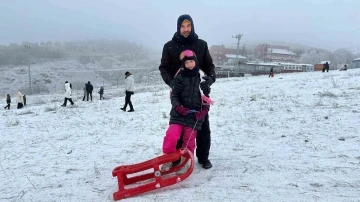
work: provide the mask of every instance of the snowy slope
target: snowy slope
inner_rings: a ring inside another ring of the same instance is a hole
[[[135,78],[138,82],[144,82],[148,81],[144,77],[152,71],[157,70],[158,66],[154,61],[146,60],[147,61],[127,62],[118,63],[110,67],[106,67],[98,62],[96,63],[82,64],[75,60],[65,60],[63,61],[57,61],[31,64],[30,68],[31,74],[32,87],[34,94],[55,93],[63,92],[63,86],[65,81],[68,81],[72,83],[73,89],[82,90],[86,82],[91,81],[95,88],[100,88],[100,86],[110,87],[111,86],[119,86],[123,84],[124,74],[127,70],[133,73]],[[9,93],[15,95],[18,89],[22,89],[26,94],[29,94],[29,81],[28,66],[16,66],[14,67],[0,67],[0,74],[2,75],[0,81],[0,91],[1,95]]]
[[[220,79],[212,86],[212,94],[215,104],[210,111],[210,123],[212,131],[212,144],[210,158],[214,167],[206,171],[197,164],[191,176],[181,183],[127,199],[122,201],[332,201],[359,201],[360,191],[360,153],[359,149],[360,117],[360,70],[350,70],[346,72],[334,71],[327,73],[318,72],[276,75],[273,79],[266,76]],[[117,190],[117,180],[111,176],[112,169],[117,166],[141,162],[155,157],[161,154],[162,140],[168,125],[168,118],[163,116],[170,111],[169,92],[165,85],[154,85],[140,90],[132,97],[136,113],[125,113],[120,110],[124,102],[123,89],[115,89],[105,92],[123,97],[112,96],[109,100],[99,101],[97,95],[95,102],[81,102],[81,92],[73,96],[76,106],[64,108],[59,107],[63,98],[61,94],[38,97],[28,97],[29,101],[42,99],[44,104],[34,104],[20,110],[14,109],[15,99],[11,111],[0,110],[0,201],[112,201],[112,193]]]

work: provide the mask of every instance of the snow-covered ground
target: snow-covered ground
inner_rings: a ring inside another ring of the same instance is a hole
[[[153,80],[148,80],[147,75],[153,71],[158,69],[158,64],[151,60],[132,62],[124,62],[115,64],[111,67],[107,67],[101,64],[101,62],[85,64],[82,64],[76,60],[70,60],[57,61],[31,64],[30,68],[31,72],[32,89],[34,94],[45,93],[56,93],[63,92],[63,86],[65,81],[71,82],[74,89],[81,90],[89,80],[97,90],[100,86],[104,86],[107,88],[111,86],[121,86],[123,83],[125,71],[129,71],[133,73],[136,80],[143,83],[153,82]],[[0,66],[0,72],[1,76],[0,83],[0,93],[1,95],[9,93],[15,95],[18,90],[22,89],[25,94],[29,95],[29,81],[28,66],[16,66],[12,67],[6,66]]]
[[[212,142],[210,158],[215,167],[206,170],[196,163],[193,173],[184,181],[175,185],[122,200],[125,201],[297,201],[360,201],[360,103],[360,69],[353,69],[346,72],[332,71],[328,73],[315,72],[275,75],[274,79],[266,76],[220,79],[212,86],[212,94],[215,104],[210,111],[210,123],[212,131]],[[120,110],[124,102],[123,89],[114,89],[110,100],[99,101],[97,93],[93,102],[81,102],[81,92],[74,96],[76,106],[61,108],[62,94],[38,97],[29,96],[29,106],[19,110],[15,109],[15,98],[11,110],[0,110],[0,201],[46,201],[83,202],[96,201],[113,201],[112,195],[117,189],[117,180],[110,174],[115,166],[137,163],[153,158],[161,154],[162,140],[168,125],[168,114],[170,109],[169,92],[165,84],[141,89],[133,97],[135,113],[126,113]],[[36,105],[31,103],[40,100]]]

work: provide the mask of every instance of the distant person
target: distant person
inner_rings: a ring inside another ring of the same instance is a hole
[[[126,111],[127,104],[128,105],[130,106],[130,110],[127,112],[134,112],[134,109],[131,100],[131,95],[135,94],[134,93],[134,80],[133,76],[130,72],[126,72],[125,75],[125,104],[123,108],[121,108],[121,110]]]
[[[98,93],[100,94],[100,100],[103,100],[105,98],[103,96],[104,92],[104,88],[102,85]]]
[[[347,71],[347,65],[345,64],[343,68],[340,69],[340,71]]]
[[[324,65],[323,72],[325,72],[325,69],[328,73],[329,71],[329,65],[327,61]]]
[[[75,105],[74,104],[72,100],[71,95],[72,91],[70,87],[70,82],[69,84],[67,80],[65,83],[65,97],[63,105],[60,106],[65,107],[66,107],[68,99],[71,104],[71,105]]]
[[[91,83],[90,82],[89,80],[86,86],[87,96],[87,101],[89,101],[89,94],[92,102],[92,95],[93,87]]]
[[[23,97],[23,101],[25,102],[23,102],[25,107],[26,105],[26,95],[24,93]]]
[[[17,93],[17,100],[18,106],[17,104],[17,109],[19,109],[23,108],[24,104],[23,106],[24,100],[24,95],[23,95],[21,90],[20,89]]]
[[[86,87],[87,87],[87,83],[85,83],[85,85],[83,89],[84,96],[83,97],[83,101],[85,101],[85,97],[87,96],[87,92]]]
[[[269,77],[274,77],[273,67],[271,67],[269,75]]]
[[[9,111],[11,102],[11,98],[10,94],[7,94],[6,97],[6,101],[7,105],[3,108],[6,109],[8,109]]]

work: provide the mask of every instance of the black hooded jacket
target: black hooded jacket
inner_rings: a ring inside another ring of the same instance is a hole
[[[93,87],[91,83],[89,81],[86,85],[86,88],[87,92],[91,93],[93,91]]]
[[[174,77],[176,73],[181,67],[182,63],[179,57],[181,52],[188,49],[194,51],[196,55],[199,62],[199,66],[202,71],[206,74],[213,77],[215,82],[216,77],[215,72],[215,67],[211,55],[210,55],[207,43],[203,40],[199,39],[195,32],[194,25],[192,18],[188,15],[183,15],[179,17],[177,24],[177,31],[174,35],[171,41],[168,42],[164,45],[162,54],[161,63],[159,67],[160,72],[163,79],[166,84],[170,85],[170,82]],[[186,19],[190,21],[192,27],[190,35],[186,38],[182,36],[180,32],[181,23]]]

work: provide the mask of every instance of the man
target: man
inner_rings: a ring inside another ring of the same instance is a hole
[[[329,65],[327,61],[324,65],[325,70],[328,72],[329,72]]]
[[[93,87],[91,83],[90,82],[89,80],[86,86],[87,96],[87,101],[89,101],[89,94],[92,102],[92,95]]]
[[[194,23],[190,15],[182,15],[178,18],[177,25],[177,31],[174,35],[171,41],[167,42],[164,46],[162,54],[161,62],[159,69],[164,82],[172,88],[174,84],[173,79],[176,73],[181,66],[181,61],[179,58],[180,53],[185,50],[189,49],[194,51],[197,57],[199,64],[201,70],[205,72],[207,76],[203,77],[205,81],[199,84],[204,93],[207,96],[210,92],[210,87],[215,81],[215,67],[206,42],[198,38],[194,28]],[[203,168],[208,169],[212,167],[212,165],[209,159],[209,153],[211,141],[210,135],[209,116],[206,115],[201,129],[198,133],[196,141],[197,146],[196,155],[200,164],[202,164]],[[176,148],[181,148],[181,138]]]
[[[134,80],[133,76],[130,72],[126,72],[125,75],[125,94],[126,92],[125,99],[125,103],[123,108],[121,108],[121,110],[126,111],[126,108],[129,103],[130,109],[128,112],[134,112],[134,109],[131,100],[131,95],[135,94],[134,93]]]

